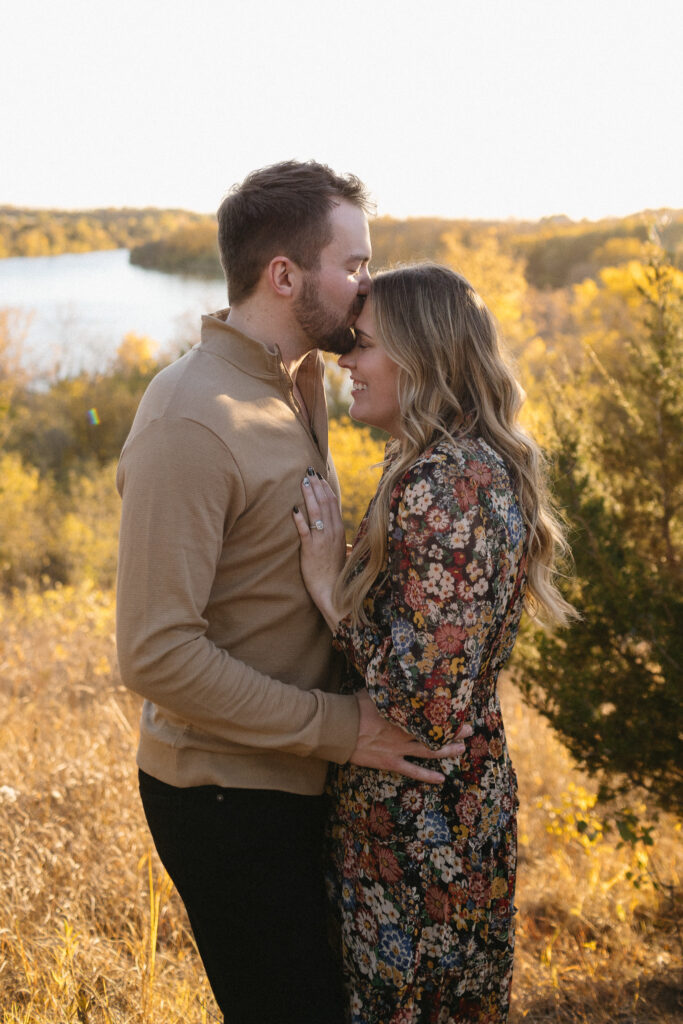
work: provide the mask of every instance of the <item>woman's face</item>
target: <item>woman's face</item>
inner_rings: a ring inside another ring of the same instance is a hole
[[[350,371],[352,383],[352,402],[349,412],[352,418],[384,430],[395,437],[400,436],[400,411],[398,395],[398,385],[399,367],[389,356],[375,335],[372,298],[369,296],[355,324],[356,344],[350,352],[340,357],[338,364]]]

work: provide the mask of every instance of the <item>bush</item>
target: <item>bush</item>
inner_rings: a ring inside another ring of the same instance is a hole
[[[611,796],[635,785],[644,787],[663,808],[683,811],[683,746],[680,735],[683,645],[683,609],[681,559],[683,488],[683,388],[683,274],[657,252],[649,266],[635,264],[601,273],[600,285],[578,286],[577,294],[584,362],[557,385],[549,400],[555,431],[556,493],[572,525],[576,578],[565,585],[566,594],[584,616],[582,624],[550,636],[538,632],[522,647],[516,675],[528,700],[549,719],[577,758],[602,780],[602,796]]]

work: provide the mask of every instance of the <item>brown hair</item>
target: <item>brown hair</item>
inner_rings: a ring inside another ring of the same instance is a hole
[[[275,255],[285,255],[307,271],[319,267],[320,252],[331,241],[332,233],[328,213],[336,203],[345,199],[368,213],[370,204],[366,188],[355,175],[338,176],[328,166],[312,161],[304,162],[286,161],[253,171],[240,184],[233,186],[218,209],[218,243],[221,262],[226,277],[231,304],[237,304],[253,293],[264,268]]]
[[[367,532],[356,541],[335,589],[335,603],[357,623],[366,619],[363,601],[384,564],[387,548],[387,525],[392,491],[405,472],[425,450],[437,441],[479,436],[504,459],[517,495],[528,535],[527,609],[542,622],[564,624],[578,615],[555,586],[557,558],[568,553],[563,526],[553,509],[547,487],[544,460],[539,446],[516,422],[524,395],[501,353],[495,321],[477,293],[462,276],[445,267],[427,263],[386,272],[374,277],[371,297],[375,336],[399,367],[398,388],[402,436],[389,443],[384,472],[368,516]]]

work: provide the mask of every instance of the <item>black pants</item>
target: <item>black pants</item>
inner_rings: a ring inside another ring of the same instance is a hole
[[[211,785],[179,789],[139,772],[140,789],[144,810],[159,856],[183,900],[212,989],[228,1024],[342,1024],[345,1018],[339,966],[334,962],[327,939],[321,857],[324,799],[266,790],[225,789]]]

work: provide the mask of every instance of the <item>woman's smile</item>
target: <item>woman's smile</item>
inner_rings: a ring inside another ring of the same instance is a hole
[[[339,366],[350,370],[352,403],[348,412],[352,418],[379,428],[394,436],[399,434],[401,420],[398,387],[399,366],[388,354],[376,335],[372,310],[372,299],[370,295],[355,325],[356,343],[352,350],[339,358]]]

